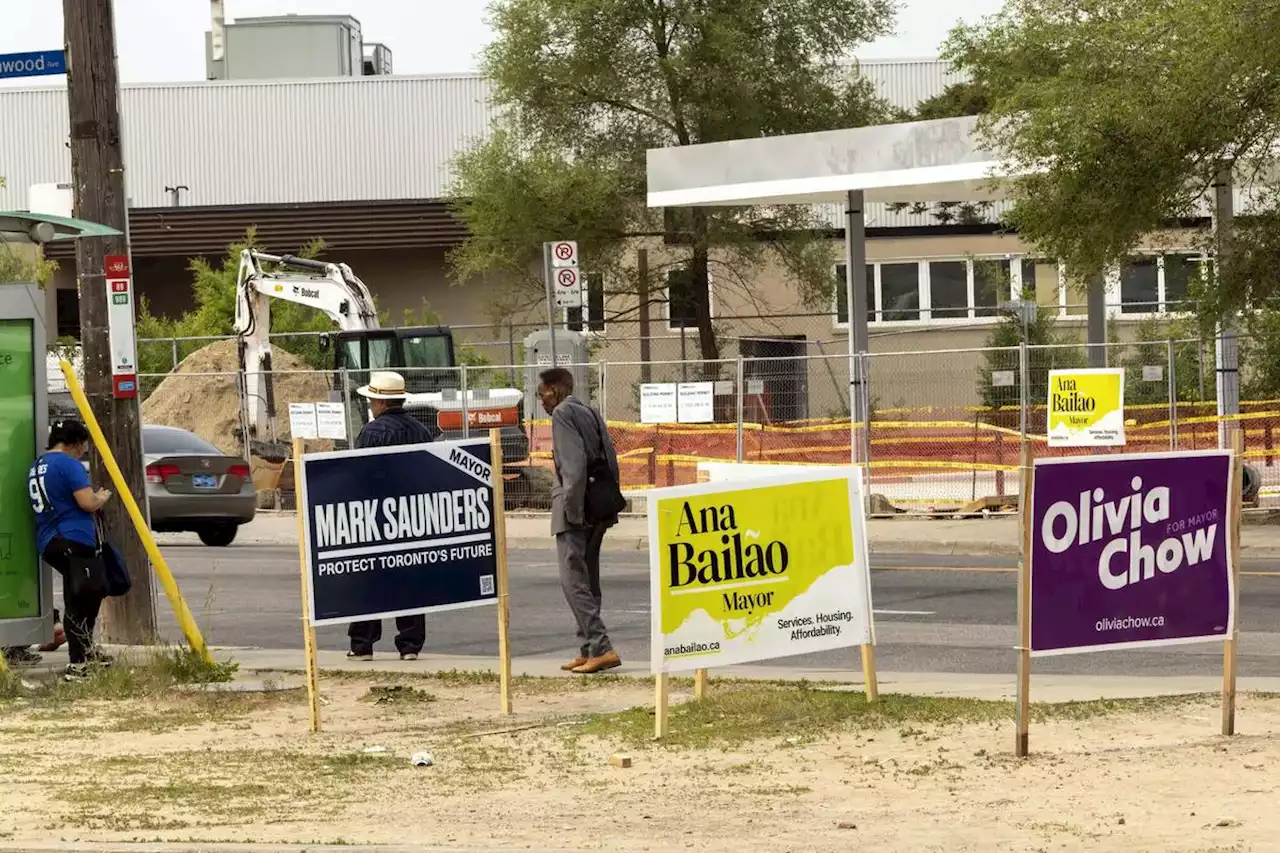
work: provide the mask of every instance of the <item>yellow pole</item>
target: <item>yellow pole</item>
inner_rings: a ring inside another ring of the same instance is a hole
[[[295,437],[293,441],[293,465],[297,512],[299,553],[301,578],[302,622],[304,637],[305,668],[310,718],[310,731],[315,734],[321,730],[322,723],[319,697],[315,634],[310,621],[310,604],[309,563],[307,557],[307,542],[305,537],[304,516],[306,509],[306,495],[302,461],[305,450],[305,443],[303,439]]]
[[[70,393],[81,415],[115,487],[117,496],[124,504],[153,568],[165,591],[181,629],[191,648],[207,662],[213,662],[201,633],[181,593],[121,472],[70,363],[62,359],[60,366]]]

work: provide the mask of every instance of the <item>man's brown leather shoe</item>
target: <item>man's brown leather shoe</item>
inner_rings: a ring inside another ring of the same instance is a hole
[[[621,666],[620,656],[612,650],[600,656],[589,658],[582,664],[576,667],[572,671],[579,674],[591,674]]]
[[[572,671],[588,662],[588,658],[584,656],[577,656],[571,661],[562,665],[561,668],[564,671]]]

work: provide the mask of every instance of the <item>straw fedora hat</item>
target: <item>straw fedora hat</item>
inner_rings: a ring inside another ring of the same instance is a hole
[[[371,375],[369,384],[359,387],[356,392],[367,399],[391,400],[406,399],[405,379],[398,373],[386,371],[384,372],[375,372]]]

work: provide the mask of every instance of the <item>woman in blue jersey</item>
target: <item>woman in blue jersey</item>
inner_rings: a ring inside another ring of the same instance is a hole
[[[66,579],[72,560],[101,559],[95,514],[112,498],[109,489],[93,489],[82,461],[91,437],[83,423],[73,420],[56,422],[50,431],[49,450],[36,461],[29,472],[29,493],[37,523],[37,543],[44,559],[64,577],[64,605],[63,622],[69,649],[70,665],[66,673],[69,678],[84,677],[91,663],[108,664],[111,660],[93,645],[93,633],[103,596],[95,594],[74,594]]]

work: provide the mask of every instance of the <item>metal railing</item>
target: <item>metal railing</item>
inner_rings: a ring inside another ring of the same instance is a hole
[[[984,502],[986,509],[1013,508],[1021,448],[1030,444],[1036,456],[1079,452],[1047,446],[1046,409],[1048,371],[1088,364],[1086,344],[1061,345],[761,358],[734,357],[707,361],[597,361],[574,366],[585,385],[578,391],[603,411],[619,455],[624,491],[641,495],[645,489],[698,481],[700,463],[717,462],[804,465],[859,464],[867,469],[871,491],[896,511],[952,512]],[[336,399],[350,400],[349,433],[354,436],[366,417],[354,391],[363,377],[343,371],[276,371],[263,399],[246,400],[243,374],[175,371],[141,376],[144,420],[187,428],[266,467],[277,463],[264,448],[288,440],[288,403]],[[1125,370],[1127,451],[1157,451],[1218,446],[1212,343],[1195,340],[1107,344],[1107,363]],[[403,370],[409,390],[440,394],[434,405],[450,412],[451,434],[466,436],[493,423],[504,423],[511,471],[519,475],[511,492],[524,508],[545,509],[549,504],[551,441],[549,423],[534,394],[539,367],[505,364]],[[1280,400],[1244,400],[1234,421],[1244,429],[1247,456],[1262,475],[1264,499],[1280,487],[1274,438],[1280,426]],[[640,407],[642,384],[668,384],[699,395],[697,418],[653,418]],[[522,393],[519,413],[495,414],[503,387]],[[863,406],[850,407],[851,377],[865,377]],[[859,423],[852,421],[853,409],[865,412]]]

